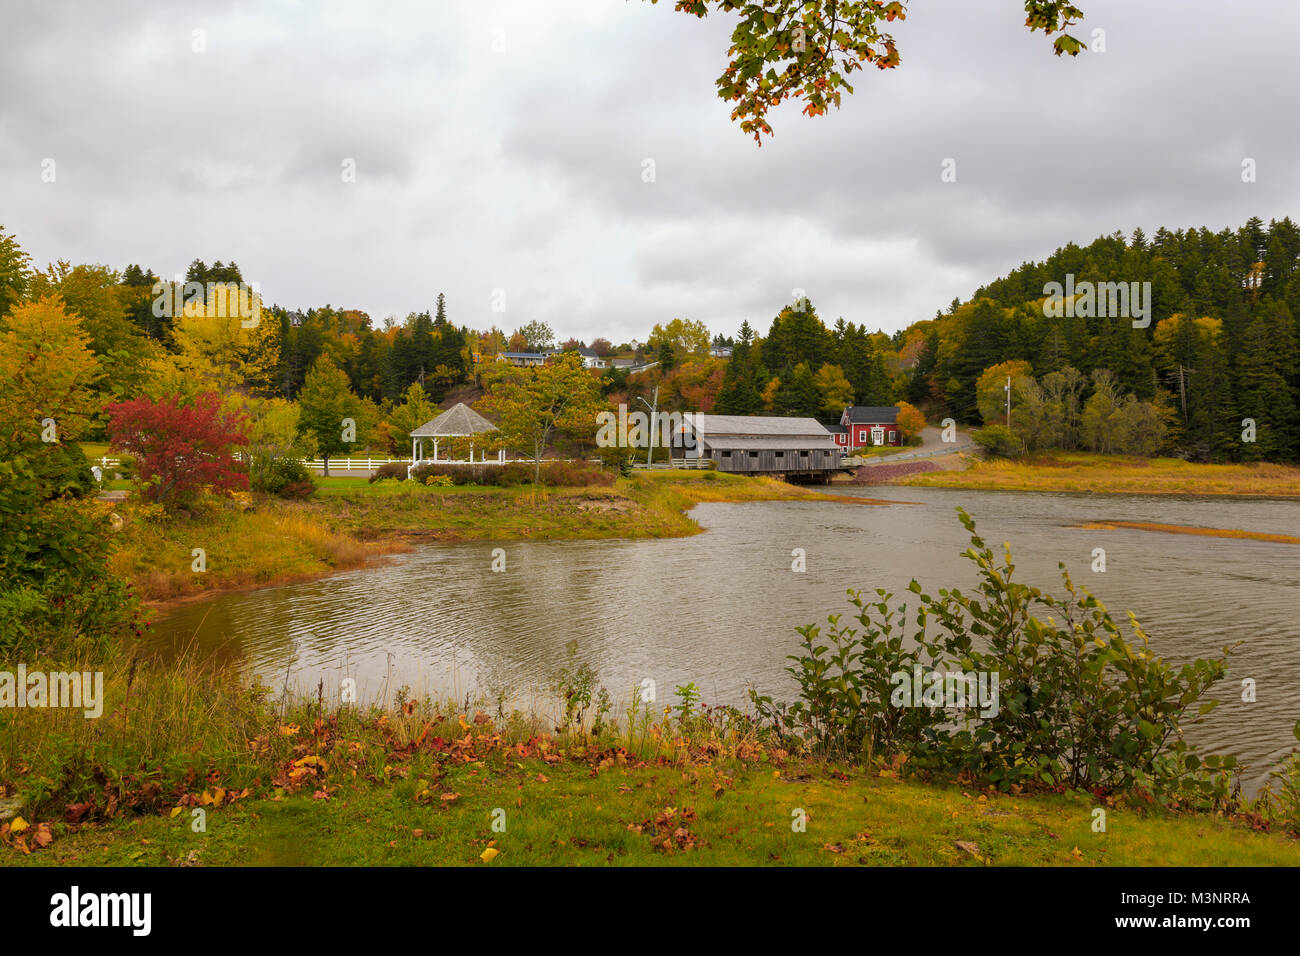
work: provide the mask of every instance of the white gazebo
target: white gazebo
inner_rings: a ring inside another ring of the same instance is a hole
[[[438,447],[440,438],[470,438],[469,463],[474,461],[473,436],[496,431],[498,427],[463,403],[459,403],[432,420],[420,426],[412,432],[412,468],[427,461],[439,461]],[[433,439],[432,459],[425,459],[424,453],[426,439]],[[499,453],[499,461],[504,462],[504,448]]]

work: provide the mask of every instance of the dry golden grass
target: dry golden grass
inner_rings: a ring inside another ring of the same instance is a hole
[[[1076,527],[1088,530],[1105,530],[1126,529],[1165,533],[1195,535],[1226,538],[1257,540],[1278,543],[1300,544],[1300,537],[1291,535],[1235,530],[1141,522],[1115,521],[1083,523]]]
[[[405,548],[396,541],[365,541],[332,527],[318,515],[286,503],[270,502],[246,511],[225,502],[217,502],[193,518],[163,518],[125,506],[118,509],[127,522],[116,540],[109,566],[114,573],[130,581],[143,601],[157,603],[205,593],[287,583],[360,566],[379,555]],[[195,547],[205,551],[206,571],[193,570]]]
[[[1082,453],[1064,453],[1016,461],[1000,460],[975,461],[967,470],[922,473],[898,479],[896,483],[911,486],[1054,492],[1085,492],[1109,494],[1163,494],[1285,497],[1300,496],[1300,467],[1277,464],[1200,464],[1174,459],[1143,459]]]

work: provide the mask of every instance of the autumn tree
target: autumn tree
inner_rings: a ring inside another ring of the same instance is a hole
[[[666,342],[670,348],[673,359],[678,362],[684,361],[690,357],[703,357],[708,355],[711,340],[706,326],[701,321],[675,318],[666,324],[655,324],[647,341],[646,346],[648,350],[658,352]]]
[[[1154,403],[1142,401],[1131,393],[1124,394],[1121,384],[1113,373],[1106,369],[1096,369],[1093,374],[1093,393],[1084,405],[1081,420],[1081,432],[1084,445],[1090,450],[1106,454],[1153,455],[1165,441],[1166,428],[1163,414]]]
[[[86,429],[97,406],[94,387],[101,373],[99,362],[89,348],[90,339],[77,316],[69,313],[60,297],[52,296],[16,305],[0,323],[0,443],[10,442],[20,444],[42,439],[43,419],[53,419],[57,440],[74,439]]]
[[[712,11],[740,14],[732,34],[728,64],[715,82],[720,99],[734,104],[731,116],[761,146],[763,136],[773,134],[767,116],[769,109],[788,99],[804,103],[802,112],[811,117],[825,114],[831,106],[839,107],[843,92],[854,93],[848,78],[867,64],[888,70],[901,62],[893,37],[882,29],[884,25],[906,17],[906,3],[897,0],[675,0],[675,10],[702,18]],[[1084,44],[1066,32],[1084,13],[1067,0],[1025,0],[1026,26],[1032,31],[1042,30],[1048,36],[1059,32],[1053,43],[1055,53],[1076,56]]]
[[[121,285],[117,272],[103,265],[72,265],[64,259],[31,276],[30,288],[31,298],[57,295],[62,299],[67,310],[79,316],[91,350],[97,356],[104,374],[100,380],[99,389],[105,398],[134,396],[146,378],[150,363],[161,351],[136,324],[129,313],[131,291]]]
[[[402,403],[394,405],[382,427],[391,453],[402,454],[410,450],[411,443],[410,433],[421,425],[431,420],[439,414],[439,409],[429,401],[424,388],[418,383],[414,383],[407,389]]]
[[[157,400],[145,397],[108,405],[110,446],[131,456],[136,460],[143,497],[174,508],[191,502],[205,491],[226,492],[248,488],[248,476],[233,455],[248,442],[247,421],[241,413],[222,410],[220,397],[214,392],[202,392],[189,402],[177,394]]]
[[[917,408],[905,401],[901,401],[897,403],[898,411],[896,421],[902,440],[907,443],[914,438],[920,436],[926,425],[925,417]]]
[[[579,357],[569,352],[544,366],[516,367],[502,363],[483,373],[487,394],[481,403],[482,411],[496,420],[503,444],[520,451],[534,462],[534,481],[540,483],[540,463],[547,448],[560,436],[590,439],[596,429],[596,415],[604,408],[597,379],[581,365]]]
[[[1013,387],[1018,379],[1025,377],[1032,377],[1033,369],[1031,363],[1021,360],[1011,360],[991,366],[980,375],[976,383],[975,391],[979,410],[981,417],[986,424],[1001,423],[1006,424],[1007,393],[1006,389],[1009,378]]]
[[[4,317],[15,304],[25,296],[31,272],[30,265],[30,258],[18,243],[15,237],[5,232],[0,224],[0,320]]]
[[[816,373],[815,382],[820,398],[820,410],[826,414],[838,417],[845,407],[853,404],[854,390],[840,366],[826,363]]]
[[[519,328],[516,333],[522,337],[526,344],[526,351],[541,351],[554,347],[555,335],[551,327],[546,323],[538,320],[533,320]]]
[[[328,355],[321,355],[309,371],[298,397],[300,412],[298,427],[299,433],[309,437],[314,441],[323,463],[323,475],[328,476],[328,459],[352,450],[362,438],[359,434],[364,426],[361,402],[350,389],[347,375],[335,365]]]
[[[243,411],[248,420],[248,448],[252,458],[270,459],[288,457],[307,459],[315,457],[316,449],[313,436],[299,432],[300,408],[298,404],[281,398],[249,398],[244,403]]]
[[[275,392],[280,363],[280,338],[276,324],[263,309],[258,293],[248,290],[241,293],[223,285],[215,285],[201,294],[190,297],[176,296],[165,307],[180,312],[173,320],[172,335],[175,351],[156,357],[151,366],[151,380],[145,389],[151,395],[178,394],[192,396],[201,391],[212,390],[224,394],[240,388],[260,395]]]

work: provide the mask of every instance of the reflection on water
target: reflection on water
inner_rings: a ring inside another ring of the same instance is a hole
[[[1244,642],[1230,662],[1230,680],[1217,690],[1225,703],[1191,737],[1209,746],[1236,752],[1252,766],[1248,781],[1254,788],[1294,742],[1289,730],[1300,714],[1299,545],[1131,531],[1091,531],[1070,525],[1112,519],[1300,534],[1300,503],[1286,501],[1060,495],[889,488],[863,492],[905,503],[887,507],[787,502],[700,505],[693,513],[709,533],[681,540],[502,542],[423,546],[387,564],[308,583],[228,595],[174,609],[148,639],[163,650],[188,644],[250,670],[276,686],[337,688],[342,676],[354,677],[363,698],[406,685],[415,693],[506,693],[519,704],[552,707],[554,681],[572,641],[617,700],[646,678],[655,680],[661,704],[678,684],[694,682],[709,703],[743,703],[749,686],[789,698],[795,686],[783,669],[796,646],[795,628],[847,609],[845,590],[885,588],[901,595],[912,576],[930,588],[974,583],[973,567],[959,553],[969,544],[953,510],[960,505],[972,513],[989,544],[1011,541],[1019,580],[1060,591],[1056,562],[1064,560],[1078,583],[1092,590],[1121,622],[1132,608],[1150,634],[1155,651],[1176,660],[1213,654],[1227,643]],[[1241,703],[1238,683],[1247,676],[1257,681],[1257,703]],[[1106,573],[1091,573],[1093,547],[1106,548]],[[490,571],[494,546],[506,549],[506,572]],[[791,572],[794,548],[806,549],[807,572]]]

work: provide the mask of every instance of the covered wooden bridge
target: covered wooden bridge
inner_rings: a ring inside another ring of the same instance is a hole
[[[794,480],[828,481],[833,472],[843,469],[842,451],[827,428],[813,418],[698,414],[685,416],[673,449],[674,458],[710,458],[718,471],[741,474],[762,474]]]

